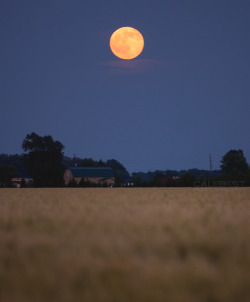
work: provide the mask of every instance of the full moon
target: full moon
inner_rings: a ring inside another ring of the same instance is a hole
[[[110,47],[113,53],[118,57],[122,59],[128,59],[126,60],[132,59],[136,57],[142,52],[144,45],[144,40],[142,34],[137,30],[131,27],[122,27],[115,31],[112,35],[110,39]]]

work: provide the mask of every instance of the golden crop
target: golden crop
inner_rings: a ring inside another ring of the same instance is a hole
[[[250,188],[124,188],[66,189],[0,189],[0,301],[14,302],[130,302],[250,302]]]

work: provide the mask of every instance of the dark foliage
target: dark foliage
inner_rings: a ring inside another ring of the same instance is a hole
[[[91,158],[85,158],[81,161],[80,166],[85,167],[102,167],[107,165],[100,159],[99,161],[96,161]]]
[[[82,159],[78,157],[75,157],[75,156],[72,158],[65,156],[63,156],[63,158],[62,163],[65,168],[73,167],[77,166],[81,166]]]
[[[130,176],[128,172],[124,166],[121,163],[114,159],[109,159],[111,160],[107,160],[106,164],[107,166],[112,167],[115,173],[115,186],[120,186],[121,184],[128,183],[130,180]]]
[[[10,165],[0,164],[0,187],[12,187],[11,180],[15,175],[16,168],[12,165]]]
[[[230,180],[234,181],[241,180],[247,180],[249,176],[249,168],[245,157],[242,150],[231,150],[225,154],[222,158],[221,162],[221,166],[222,174],[225,180]]]
[[[200,179],[216,178],[221,174],[221,170],[215,170],[211,172],[207,170],[193,169],[183,170],[179,171],[175,170],[159,170],[147,172],[138,172],[132,173],[131,181],[133,182],[135,186],[144,186],[142,187],[151,186],[165,186],[169,187],[184,186],[193,186],[193,181]],[[176,179],[176,176],[180,178]]]
[[[23,155],[14,154],[16,155],[14,155],[0,154],[0,164],[11,165],[15,167],[16,169],[14,177],[20,177],[29,178],[30,176],[28,172],[25,168],[23,160]]]
[[[179,185],[182,187],[192,187],[194,184],[195,179],[196,181],[196,177],[192,174],[188,172],[184,174],[183,174],[179,181]]]
[[[24,151],[29,152],[23,155],[12,155],[0,154],[0,164],[15,167],[11,173],[12,177],[19,177],[23,178],[34,177],[34,186],[63,186],[63,180],[62,178],[65,168],[77,166],[92,167],[101,167],[105,166],[112,167],[115,173],[115,185],[136,186],[140,187],[163,186],[169,187],[184,186],[193,186],[194,181],[204,182],[221,181],[245,181],[246,185],[250,185],[250,170],[242,150],[231,150],[222,157],[221,164],[221,170],[212,170],[214,171],[195,169],[183,170],[179,171],[175,170],[160,170],[145,172],[134,172],[131,176],[123,165],[115,159],[110,159],[105,162],[101,160],[97,161],[91,158],[80,158],[75,156],[72,158],[64,156],[62,152],[64,146],[59,142],[53,140],[51,136],[41,137],[33,132],[25,138],[23,145]],[[82,181],[77,187],[90,187],[97,185]],[[10,187],[10,181],[2,180],[0,184],[7,183]],[[76,186],[73,182],[70,186]],[[7,175],[9,173],[3,172]]]
[[[46,136],[42,137],[33,132],[33,133],[27,135],[23,142],[22,147],[27,154],[24,155],[24,160],[25,166],[33,179],[35,187],[54,187],[63,186],[63,175],[64,169],[62,163],[64,146],[58,141],[54,141],[51,136]]]

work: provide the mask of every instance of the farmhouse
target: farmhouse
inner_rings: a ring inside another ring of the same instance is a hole
[[[101,185],[107,184],[108,186],[112,186],[115,182],[115,175],[113,169],[109,167],[71,167],[67,169],[66,168],[64,175],[64,179],[65,185],[68,185],[70,181],[74,179],[77,183],[78,185],[81,180],[82,180]]]

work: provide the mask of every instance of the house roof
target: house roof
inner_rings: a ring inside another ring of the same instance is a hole
[[[73,177],[82,177],[80,178],[87,177],[115,177],[115,175],[113,169],[109,167],[71,167],[68,169],[70,169],[73,175]]]

